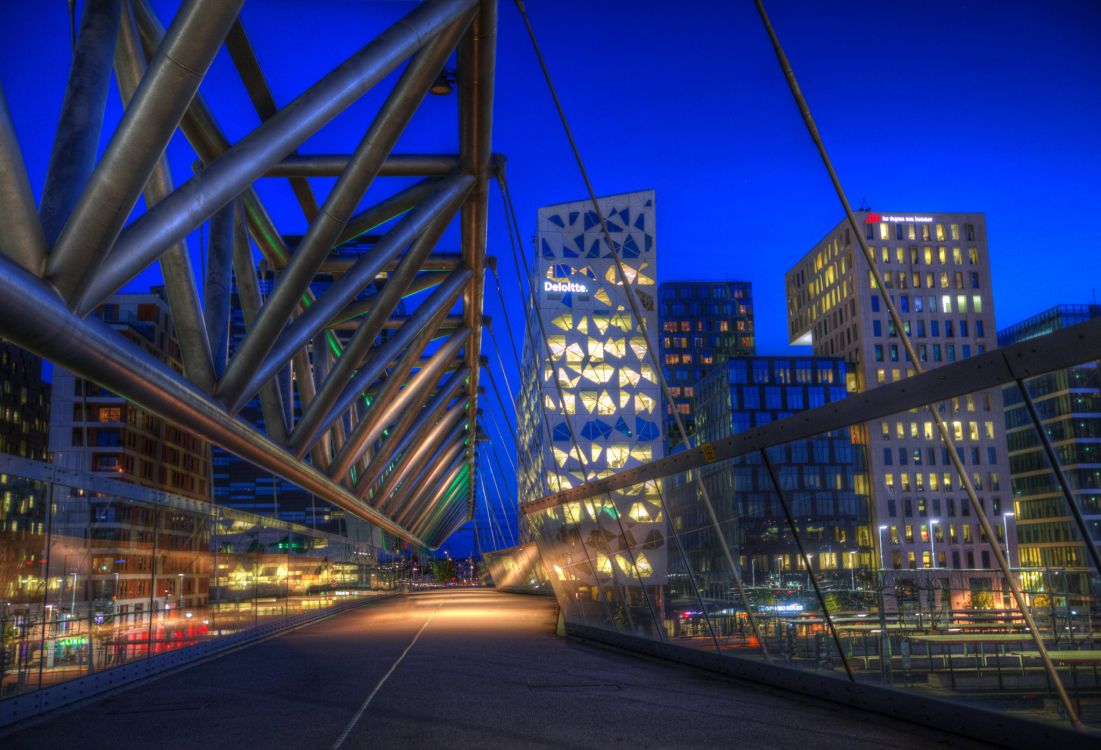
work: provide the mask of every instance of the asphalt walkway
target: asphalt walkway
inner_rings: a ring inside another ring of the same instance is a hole
[[[3,750],[31,749],[224,748],[616,748],[870,748],[986,747],[924,728],[652,660],[574,642],[554,636],[556,609],[551,599],[501,594],[490,590],[456,589],[425,592],[372,604],[79,707],[0,740]]]

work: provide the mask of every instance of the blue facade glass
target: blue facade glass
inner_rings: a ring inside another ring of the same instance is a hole
[[[754,321],[751,283],[739,281],[677,281],[662,283],[659,287],[659,305],[661,332],[661,361],[673,398],[673,404],[664,404],[666,447],[667,453],[679,447],[681,442],[672,414],[674,409],[679,412],[687,434],[693,435],[696,429],[693,405],[696,384],[717,364],[735,357],[755,355]]]
[[[848,430],[839,430],[772,449],[769,454],[811,560],[824,582],[852,583],[872,570],[874,564],[863,450]],[[846,397],[846,366],[842,359],[815,357],[752,357],[733,359],[716,366],[698,385],[695,402],[697,432],[701,442],[711,442]],[[726,525],[727,541],[736,554],[751,585],[772,585],[801,568],[792,534],[771,479],[759,454],[707,467],[700,473],[721,518],[737,520]],[[696,561],[696,569],[723,570],[717,545],[704,545],[688,554],[715,558]],[[682,518],[681,525],[704,526],[704,518]]]

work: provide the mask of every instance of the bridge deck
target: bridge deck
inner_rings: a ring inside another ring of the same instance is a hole
[[[150,748],[334,747],[347,730],[341,748],[382,747],[512,748],[685,747],[861,748],[950,746],[976,748],[982,745],[892,720],[571,641],[554,636],[555,606],[551,599],[507,595],[485,590],[438,590],[374,604],[258,644],[94,702],[2,739],[4,750],[85,747]]]

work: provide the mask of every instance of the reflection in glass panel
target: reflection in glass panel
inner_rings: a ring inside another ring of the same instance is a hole
[[[363,524],[364,542],[177,496],[89,478],[85,488],[45,482],[53,467],[12,457],[7,459],[28,474],[0,473],[0,700],[247,629],[264,622],[284,622],[297,615],[355,601],[402,584],[401,554],[377,529]]]

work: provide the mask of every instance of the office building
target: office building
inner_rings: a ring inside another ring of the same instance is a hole
[[[47,461],[49,417],[51,385],[43,381],[41,359],[25,350],[6,342],[0,341],[0,452],[41,461]]]
[[[518,480],[521,502],[660,458],[663,454],[659,386],[651,354],[631,310],[597,216],[588,200],[540,208],[529,329],[538,339],[525,345],[521,390],[517,405],[520,466]],[[652,341],[659,330],[656,300],[656,266],[654,192],[648,191],[604,197],[599,203],[643,313]],[[657,487],[651,484],[622,491],[631,496],[630,523],[624,526],[636,551],[633,555],[614,538],[600,553],[599,576],[621,583],[639,579],[659,585],[664,580],[664,526]],[[592,585],[592,574],[576,569],[577,579]],[[562,581],[564,561],[546,561],[549,571],[557,563]],[[550,361],[540,331],[546,332]],[[561,518],[562,523],[577,523],[578,519]]]
[[[985,220],[981,213],[888,214],[857,212],[857,218],[887,288],[877,289],[868,264],[847,220],[836,226],[785,274],[791,343],[811,345],[815,354],[846,359],[850,391],[861,391],[906,378],[915,373],[884,303],[884,293],[894,300],[924,370],[980,354],[996,345],[993,304]],[[891,569],[938,568],[990,570],[995,565],[954,467],[926,408],[865,424],[858,432],[867,452],[871,494],[884,565]],[[1001,388],[976,392],[938,405],[980,500],[1000,536],[1002,514],[1012,511]],[[996,577],[977,573],[967,577],[971,591],[989,591]],[[964,594],[953,605],[966,604]]]
[[[1026,568],[1076,571],[1063,580],[1070,593],[1087,593],[1090,564],[1084,540],[1056,480],[1017,385],[1004,387],[1005,412],[1019,557],[1012,562]],[[1101,484],[1098,480],[1098,466],[1101,462],[1101,448],[1096,439],[1101,436],[1101,375],[1096,361],[1030,378],[1026,384],[1049,437],[1056,448],[1064,472],[1074,490],[1074,500],[1093,536],[1092,543],[1101,546]],[[998,332],[999,345],[1005,346],[1042,336],[1101,316],[1101,305],[1058,305]],[[1037,587],[1051,584],[1037,571],[1029,582]]]
[[[128,482],[205,501],[211,500],[210,478],[211,474],[210,444],[196,437],[187,427],[167,421],[127,402],[117,395],[58,366],[54,370],[50,417],[49,445],[55,462],[69,467]],[[182,368],[170,312],[161,287],[144,294],[117,294],[99,306],[94,313],[132,342],[181,373]]]
[[[855,444],[847,428],[772,449],[769,454],[814,570],[822,581],[836,582],[848,588],[873,568],[873,546],[862,445]],[[701,441],[710,442],[846,398],[846,368],[843,359],[820,357],[753,357],[733,359],[716,366],[697,386],[696,405],[698,432]],[[751,585],[779,584],[783,575],[802,570],[794,538],[771,479],[759,455],[707,465],[699,471],[720,519],[732,519],[723,525],[725,539]],[[726,572],[719,548],[712,545],[685,545],[691,570]],[[681,523],[683,528],[707,527],[697,503],[690,506],[698,516]]]
[[[666,454],[678,448],[682,442],[672,415],[673,408],[679,413],[687,434],[691,437],[696,430],[693,406],[695,385],[709,372],[712,366],[735,357],[755,355],[752,291],[752,283],[737,281],[675,281],[659,284],[659,309],[661,329],[661,359],[673,402],[664,407],[665,422]]]

